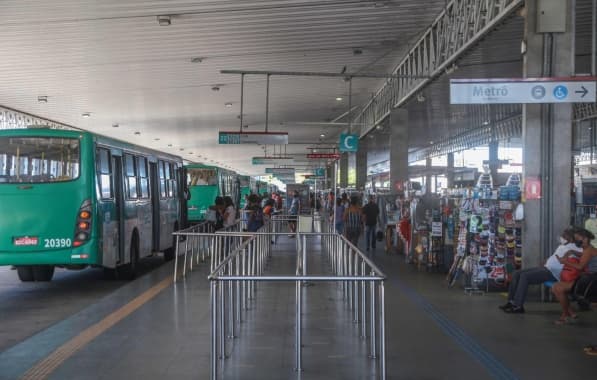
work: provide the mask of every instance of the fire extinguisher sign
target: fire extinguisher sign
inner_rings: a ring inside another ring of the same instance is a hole
[[[537,200],[541,199],[541,182],[540,178],[536,177],[525,177],[525,198],[528,202],[528,200]]]

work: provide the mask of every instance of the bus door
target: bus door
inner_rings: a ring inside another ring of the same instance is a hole
[[[159,187],[158,166],[157,161],[155,162],[150,162],[150,189],[152,209],[152,214],[153,226],[152,230],[153,242],[153,251],[155,252],[160,250],[160,224],[161,220],[160,215],[160,191]]]
[[[178,189],[179,189],[180,209],[180,221],[181,229],[187,228],[189,226],[188,221],[188,202],[187,202],[190,198],[190,192],[188,188],[187,173],[187,169],[184,167],[180,167],[178,175],[179,184]]]
[[[116,215],[114,217],[118,224],[117,232],[118,246],[118,263],[121,265],[125,263],[125,259],[124,222],[125,221],[124,214],[124,187],[123,176],[122,157],[118,156],[112,155],[112,166],[114,169],[114,188],[115,210]]]

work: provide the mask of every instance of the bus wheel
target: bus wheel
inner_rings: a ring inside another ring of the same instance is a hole
[[[40,281],[44,282],[51,281],[53,277],[55,267],[52,265],[36,265],[32,267],[33,275],[35,279],[35,281]]]
[[[130,263],[129,263],[118,268],[118,278],[125,280],[134,280],[138,273],[138,267],[139,251],[138,240],[134,237],[131,244],[130,253]]]
[[[19,279],[23,282],[29,282],[34,281],[33,269],[32,266],[17,266],[17,272]]]

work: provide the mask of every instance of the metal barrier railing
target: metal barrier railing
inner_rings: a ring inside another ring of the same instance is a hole
[[[229,251],[240,245],[241,242],[239,238],[227,237],[220,234],[226,232],[238,232],[242,230],[244,225],[243,221],[238,220],[232,225],[214,232],[214,227],[212,223],[208,222],[203,222],[173,233],[176,239],[174,273],[174,281],[177,280],[179,264],[179,259],[182,250],[184,255],[184,259],[182,271],[182,276],[185,277],[187,269],[193,270],[193,263],[198,264],[200,260],[205,263],[206,258],[210,258],[210,270],[214,269],[217,263],[227,256]],[[188,258],[190,253],[190,261]]]
[[[242,233],[237,236],[250,237],[219,263],[209,276],[211,292],[211,379],[216,380],[218,376],[218,360],[226,359],[227,343],[225,336],[228,330],[228,338],[233,338],[242,318],[242,310],[246,310],[246,304],[255,297],[255,284],[262,282],[294,282],[296,287],[295,296],[295,371],[302,371],[302,285],[308,282],[334,282],[341,285],[343,293],[343,299],[347,302],[355,323],[361,325],[361,338],[365,339],[369,333],[370,358],[380,358],[379,371],[381,380],[386,378],[385,314],[385,298],[384,283],[386,276],[361,251],[342,236],[335,233],[296,233],[297,251],[296,270],[294,275],[264,275],[267,261],[271,256],[271,237],[284,234],[274,231],[274,227],[270,223],[257,233]],[[307,238],[320,238],[333,276],[318,276],[308,275],[307,266]],[[223,233],[233,237],[235,233]]]

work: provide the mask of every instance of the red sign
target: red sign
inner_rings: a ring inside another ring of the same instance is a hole
[[[525,177],[525,200],[537,200],[541,199],[541,182],[540,178],[536,177]]]
[[[312,154],[307,154],[307,158],[312,159],[333,159],[335,160],[340,159],[340,154],[338,153],[310,153]]]

